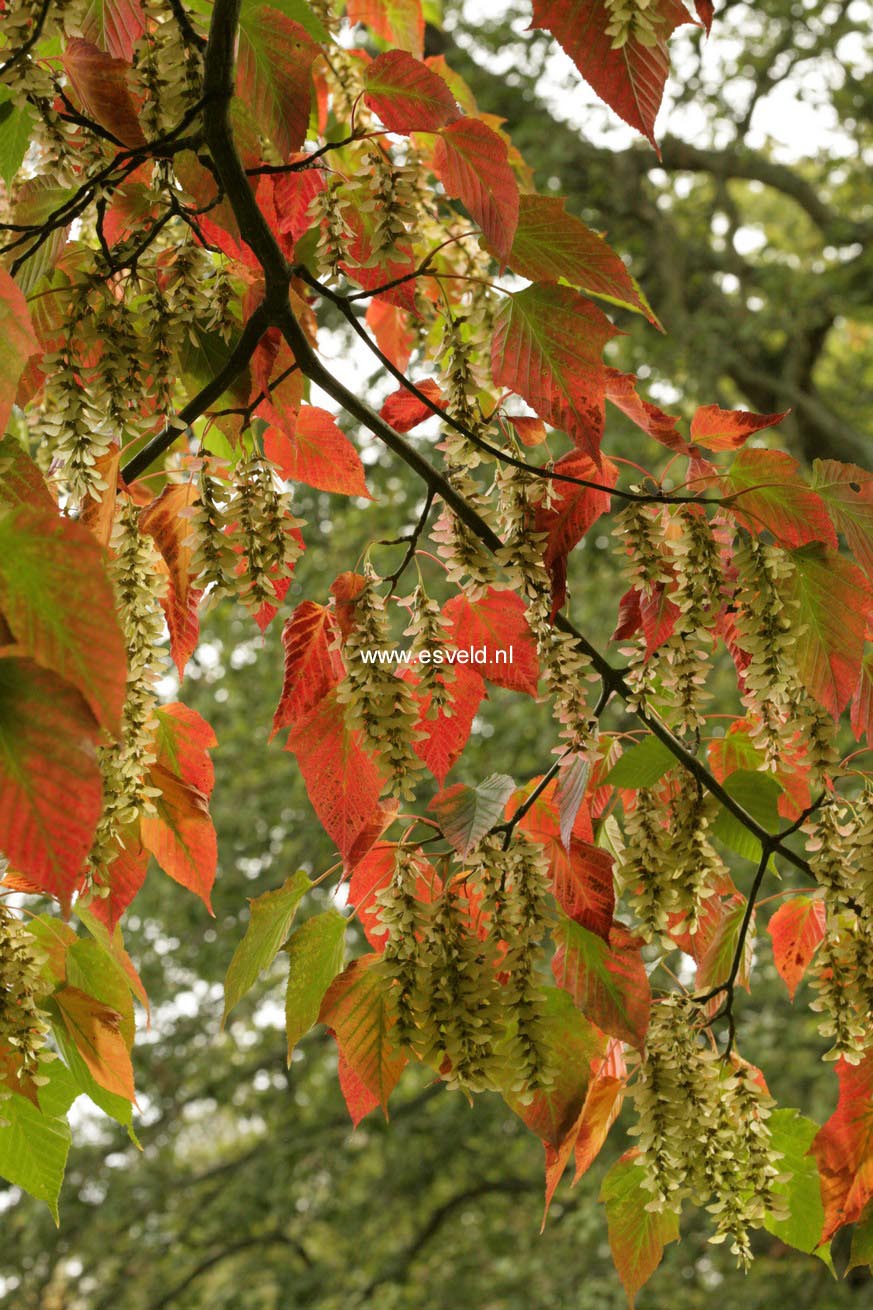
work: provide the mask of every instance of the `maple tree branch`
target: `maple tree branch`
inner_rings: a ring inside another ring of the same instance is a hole
[[[400,578],[415,556],[419,540],[425,528],[435,497],[434,490],[428,487],[424,505],[415,526],[407,537],[400,538],[395,542],[382,544],[400,544],[405,541],[407,546],[404,556],[398,568],[386,579],[390,584],[389,596],[393,594]]]
[[[264,306],[260,306],[252,313],[222,369],[179,412],[164,429],[144,445],[121,470],[121,479],[129,485],[146,470],[152,462],[172,446],[196,420],[215,402],[240,374],[249,362],[269,322]]]
[[[307,1268],[312,1268],[313,1260],[299,1241],[280,1231],[276,1232],[242,1238],[207,1257],[183,1278],[151,1304],[149,1310],[162,1310],[173,1303],[193,1283],[215,1266],[236,1255],[253,1248],[272,1245],[281,1245],[293,1250]]]
[[[168,0],[169,5],[178,26],[184,42],[202,50],[206,45],[206,40],[194,27],[181,0]]]
[[[264,324],[278,326],[303,374],[404,461],[418,475],[434,495],[438,495],[493,555],[503,549],[502,539],[444,476],[379,414],[335,377],[315,352],[291,306],[288,294],[292,271],[256,201],[235,145],[229,114],[234,88],[234,48],[241,0],[215,0],[205,60],[204,97],[216,106],[204,124],[206,139],[220,183],[233,210],[241,234],[260,262],[265,275],[265,295],[259,310]],[[638,705],[621,669],[615,668],[565,615],[557,615],[555,625],[572,636],[600,675],[605,693],[618,695],[633,711],[640,722],[664,744],[677,761],[731,813],[760,843],[812,877],[808,862],[761,825],[727,791],[701,761],[656,715]],[[417,390],[386,359],[385,366],[415,395]],[[437,408],[423,393],[418,397],[431,409]]]

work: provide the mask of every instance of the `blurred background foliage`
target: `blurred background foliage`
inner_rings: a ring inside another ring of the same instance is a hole
[[[611,1263],[597,1192],[607,1165],[627,1145],[624,1120],[575,1192],[563,1181],[542,1236],[542,1148],[495,1096],[469,1104],[409,1069],[392,1101],[390,1125],[371,1115],[353,1134],[336,1083],[335,1048],[323,1032],[307,1037],[286,1070],[281,959],[220,1033],[222,978],[246,923],[246,899],[278,885],[297,867],[322,872],[333,856],[282,741],[266,745],[283,672],[278,622],[263,642],[239,614],[226,607],[213,611],[181,695],[213,724],[219,740],[214,812],[221,863],[211,921],[200,903],[155,871],[126,919],[126,941],[152,999],[151,1027],[136,1044],[139,1151],[118,1127],[81,1109],[56,1231],[47,1211],[10,1189],[1,1192],[0,1306],[28,1310],[618,1310],[625,1300]],[[628,314],[610,363],[639,372],[654,399],[683,412],[713,401],[771,411],[794,407],[783,434],[793,454],[867,462],[873,393],[870,305],[873,216],[868,174],[871,139],[870,6],[810,0],[771,0],[765,8],[723,2],[709,46],[689,29],[678,41],[662,162],[610,120],[541,36],[527,33],[525,7],[450,1],[429,43],[466,76],[482,109],[501,114],[544,190],[553,189],[625,254],[669,331],[663,338]],[[690,1213],[638,1310],[769,1309],[783,1300],[799,1310],[834,1310],[868,1303],[870,1282],[863,1270],[836,1284],[823,1263],[759,1234],[752,1273],[744,1278],[725,1249],[708,1245],[706,1224]],[[835,1084],[803,992],[792,1010],[760,933],[752,1001],[739,1005],[740,1049],[764,1069],[775,1097],[822,1122],[835,1106]],[[324,599],[335,573],[350,567],[373,536],[393,538],[415,522],[420,489],[376,450],[364,450],[377,509],[302,489],[295,508],[308,520],[310,545],[288,600]],[[478,718],[458,776],[469,782],[502,770],[523,781],[548,766],[553,739],[546,708],[495,690]],[[606,528],[586,540],[573,561],[572,617],[601,642],[609,636],[621,587]],[[666,456],[611,410],[607,449],[655,468]],[[735,711],[720,693],[714,671],[715,710]],[[737,861],[736,880],[746,887],[751,872]]]

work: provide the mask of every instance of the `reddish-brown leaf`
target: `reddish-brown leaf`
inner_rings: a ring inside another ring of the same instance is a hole
[[[460,200],[483,232],[486,242],[502,266],[509,260],[519,216],[519,196],[518,185],[508,159],[507,145],[499,134],[478,119],[462,118],[442,129],[434,151],[433,166],[448,196]]]
[[[859,1064],[853,1065],[841,1058],[835,1066],[840,1085],[837,1108],[818,1133],[811,1148],[819,1167],[822,1200],[825,1208],[825,1226],[820,1240],[827,1241],[840,1228],[859,1219],[873,1193],[873,1052],[868,1052]]]
[[[360,458],[349,440],[339,428],[333,415],[318,406],[303,405],[297,415],[292,436],[287,429],[269,428],[264,437],[265,454],[278,468],[285,479],[302,482],[318,490],[370,498]]]
[[[666,43],[674,29],[693,20],[679,0],[658,0],[644,12],[657,24],[657,40],[653,46],[644,45],[633,36],[619,49],[612,49],[612,36],[607,30],[613,14],[604,0],[533,0],[533,25],[550,31],[573,61],[586,82],[624,121],[647,137],[657,151],[654,128],[669,70],[669,57]]]
[[[322,1002],[319,1020],[330,1028],[336,1037],[341,1056],[354,1079],[344,1079],[341,1084],[350,1114],[355,1124],[376,1105],[380,1105],[387,1117],[388,1098],[396,1085],[408,1059],[394,1042],[390,1031],[395,1024],[388,1005],[386,984],[373,967],[380,959],[375,953],[354,959],[331,985]]]
[[[52,999],[59,1011],[65,1027],[89,1071],[100,1087],[129,1101],[135,1101],[133,1070],[129,1051],[120,1028],[121,1018],[118,1012],[75,987],[64,986],[53,993]]]
[[[755,432],[779,424],[790,411],[771,414],[760,414],[738,410],[725,410],[716,405],[698,407],[691,421],[691,438],[694,443],[713,451],[722,451],[740,448]]]
[[[789,991],[789,996],[793,1001],[796,990],[825,934],[826,922],[826,908],[823,899],[797,895],[783,903],[772,917],[768,925],[768,931],[772,939],[774,962]]]
[[[284,160],[288,158],[304,143],[309,122],[312,94],[312,67],[319,53],[319,48],[302,26],[271,6],[258,4],[245,7],[240,21],[237,72],[237,94],[256,124],[270,139]]]
[[[405,134],[414,131],[436,132],[459,118],[460,114],[453,96],[443,79],[421,62],[402,50],[392,50],[378,56],[368,66],[364,76],[364,100],[368,107],[376,113],[389,131]]]
[[[866,737],[868,745],[873,745],[873,653],[865,656],[861,666],[858,682],[851,702],[851,726],[857,740]]]
[[[381,416],[398,432],[405,433],[434,415],[434,411],[406,388],[402,387],[387,397],[380,411]],[[443,396],[438,383],[432,379],[423,379],[415,384],[419,390],[437,405],[443,405]]]
[[[604,426],[605,372],[601,357],[604,344],[618,332],[603,312],[573,289],[553,284],[534,284],[522,291],[505,297],[497,313],[492,344],[492,370],[495,382],[520,394],[541,418],[566,432],[577,446],[597,461]]]
[[[281,729],[291,727],[318,704],[344,677],[343,661],[337,646],[338,634],[332,613],[326,608],[311,601],[303,601],[283,627],[282,640],[285,656],[283,686],[280,701],[273,719],[271,738]]]
[[[346,726],[343,706],[338,703],[335,692],[330,692],[291,731],[287,746],[295,755],[311,802],[320,821],[344,858],[348,855],[360,833],[372,822],[378,811],[378,799],[382,789],[382,779],[373,760],[360,745],[359,734],[351,732]]]
[[[79,692],[55,673],[27,659],[11,657],[8,647],[0,661],[0,847],[13,865],[34,887],[67,903],[78,884],[102,808],[102,781],[96,758],[99,729],[92,713]]]
[[[173,582],[169,580],[166,594],[162,601],[166,621],[170,638],[170,652],[181,680],[187,665],[198,645],[200,632],[199,607],[203,592],[193,588],[189,588],[185,605],[179,602]]]
[[[23,292],[5,269],[0,266],[0,337],[3,341],[3,348],[0,352],[0,434],[5,433],[15,398],[18,382],[27,361],[40,347],[32,325],[30,314]]]
[[[421,58],[424,39],[424,19],[421,0],[348,0],[347,12],[350,23],[363,23],[376,35],[393,47],[406,51],[417,58]]]
[[[442,609],[449,626],[450,638],[457,650],[454,660],[451,651],[446,651],[446,662],[454,667],[469,663],[483,676],[497,685],[536,696],[539,668],[535,642],[526,619],[524,602],[516,593],[490,588],[483,599],[472,602],[462,593],[449,600]],[[457,658],[470,651],[475,653],[469,658]]]
[[[353,571],[345,571],[336,578],[330,588],[330,592],[336,603],[335,613],[342,637],[344,640],[356,625],[356,599],[367,584],[367,580],[364,576]]]
[[[520,198],[517,226],[509,260],[512,270],[532,282],[566,282],[587,293],[645,314],[654,324],[658,322],[621,258],[604,239],[573,214],[566,212],[564,199],[525,193]]]
[[[108,131],[126,147],[135,148],[145,144],[145,137],[139,122],[137,111],[127,85],[130,66],[125,60],[112,57],[90,42],[77,38],[70,38],[67,42],[63,62],[70,84],[85,113]]]
[[[311,203],[325,188],[324,175],[318,167],[314,166],[294,172],[272,175],[273,201],[276,213],[279,232],[294,244],[314,225],[309,210]],[[300,155],[298,161],[305,160],[306,156]]]

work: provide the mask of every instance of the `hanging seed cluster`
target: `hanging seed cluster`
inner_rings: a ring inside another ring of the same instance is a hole
[[[382,966],[387,979],[398,1040],[433,1068],[439,1068],[448,1085],[470,1092],[511,1089],[522,1096],[548,1084],[551,1074],[544,1043],[540,970],[541,945],[547,922],[547,867],[541,848],[517,836],[506,851],[499,843],[482,848],[468,872],[445,882],[438,890],[424,880],[421,863],[403,847],[398,847],[392,881],[378,896],[380,921],[387,934]]]

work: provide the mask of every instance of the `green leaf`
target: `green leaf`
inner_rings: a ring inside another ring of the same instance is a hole
[[[846,1273],[857,1267],[869,1266],[873,1271],[873,1202],[867,1206],[861,1219],[854,1228],[849,1262]]]
[[[851,553],[869,576],[873,576],[873,474],[855,465],[842,463],[835,460],[814,460],[812,486],[828,508],[836,528],[845,538]]]
[[[104,566],[102,552],[92,533],[83,525],[61,517],[53,509],[44,511],[25,505],[0,517],[0,609],[19,647],[45,669],[51,669],[83,693],[98,722],[115,736],[119,733],[127,683],[127,661],[123,635],[118,622],[114,593]]]
[[[23,162],[32,135],[35,118],[30,105],[17,106],[12,103],[11,94],[6,88],[0,88],[0,175],[8,188]]]
[[[294,1047],[303,1035],[309,1031],[317,1021],[324,996],[336,976],[343,968],[346,919],[333,908],[309,919],[297,928],[284,947],[289,957],[289,972],[286,993],[286,1024],[289,1065]]]
[[[675,758],[666,746],[654,735],[650,734],[640,742],[634,745],[624,752],[610,771],[605,781],[617,787],[637,789],[652,787],[676,763]]]
[[[787,1219],[776,1219],[768,1215],[764,1222],[765,1229],[788,1245],[806,1253],[815,1253],[832,1270],[830,1243],[819,1247],[824,1223],[824,1209],[821,1197],[821,1185],[816,1158],[808,1152],[819,1129],[817,1125],[793,1108],[775,1110],[770,1119],[773,1149],[783,1156],[778,1166],[791,1178],[774,1184],[774,1192],[785,1198],[788,1211]]]
[[[740,769],[728,776],[722,785],[732,798],[745,809],[747,813],[769,832],[776,832],[780,825],[777,803],[782,790],[778,782],[770,775],[749,770]],[[712,827],[712,834],[731,850],[748,860],[757,862],[761,855],[760,842],[738,819],[725,808],[721,808]]]
[[[794,575],[786,581],[785,592],[799,603],[797,621],[802,637],[796,642],[795,650],[799,674],[809,693],[836,718],[845,708],[857,686],[864,652],[865,620],[871,605],[871,589],[865,575],[839,552],[814,543],[790,554],[796,568]]]
[[[653,1195],[643,1187],[644,1171],[635,1161],[636,1151],[627,1153],[613,1165],[603,1180],[599,1198],[605,1206],[609,1241],[614,1263],[626,1292],[632,1310],[636,1294],[660,1264],[665,1245],[679,1238],[679,1216],[672,1212],[652,1213],[645,1208]]]
[[[248,4],[240,16],[237,73],[237,92],[243,104],[284,160],[300,148],[305,140],[309,124],[313,88],[311,70],[319,51],[305,27],[272,5]]]
[[[50,997],[44,1005],[52,1019],[52,1030],[58,1048],[78,1093],[84,1094],[107,1115],[127,1129],[132,1141],[137,1142],[132,1130],[132,1102],[125,1097],[101,1087],[93,1076],[62,1019],[60,1010],[54,1000]]]
[[[496,774],[489,777],[476,787],[457,784],[441,792],[431,801],[429,809],[435,813],[446,838],[463,858],[470,853],[490,829],[501,820],[505,805],[515,790],[515,783],[507,774]]]
[[[272,963],[286,939],[300,901],[311,885],[308,875],[302,871],[297,871],[282,886],[250,901],[250,919],[244,936],[234,952],[225,980],[225,1003],[222,1023],[226,1021],[228,1014],[251,988],[261,973]]]
[[[0,1176],[47,1205],[55,1221],[59,1224],[58,1201],[71,1141],[70,1130],[65,1118],[49,1116],[21,1095],[13,1094],[0,1102]]]
[[[331,44],[331,36],[320,19],[305,0],[270,0],[269,6],[264,5],[263,0],[242,0],[241,9],[241,24],[246,21],[246,16],[256,9],[268,7],[278,11],[304,28],[315,41],[324,44]]]
[[[132,1046],[135,1027],[133,1003],[129,981],[121,966],[96,940],[80,938],[70,945],[66,958],[67,983],[95,998],[118,1013],[120,1017],[119,1030],[128,1046]]]
[[[73,191],[53,184],[50,176],[39,176],[27,180],[20,186],[12,220],[17,224],[33,226],[43,224],[71,198]],[[53,273],[58,258],[67,241],[70,224],[57,226],[39,246],[29,238],[16,252],[17,258],[32,250],[16,274],[16,282],[25,296],[30,296],[45,275]]]
[[[407,1062],[407,1057],[391,1037],[394,1020],[387,1000],[387,986],[378,969],[380,958],[375,953],[355,958],[333,982],[327,991],[318,1018],[334,1032],[340,1052],[340,1083],[350,1115],[355,1125],[378,1104],[387,1116],[387,1102]]]
[[[543,282],[564,282],[621,307],[643,314],[658,326],[658,321],[621,258],[604,239],[573,214],[566,212],[564,198],[524,194],[520,198],[519,218],[509,260],[512,270],[528,280]]]

